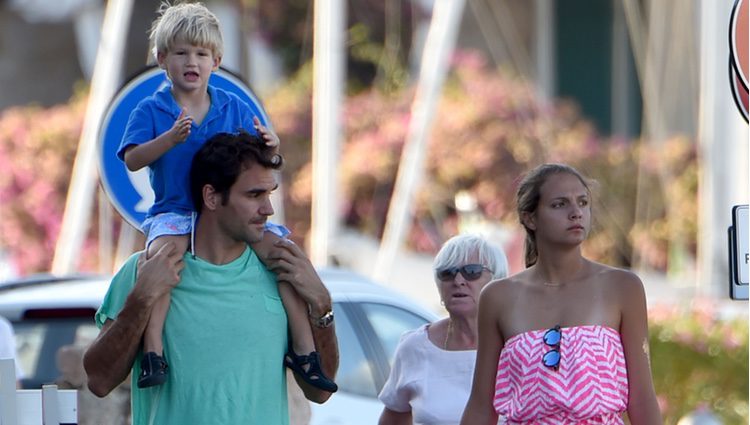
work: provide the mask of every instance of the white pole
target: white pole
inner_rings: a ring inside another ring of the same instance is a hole
[[[14,359],[0,359],[0,425],[16,425],[18,417],[17,412],[16,391],[17,379]]]
[[[95,162],[97,138],[103,112],[120,82],[126,37],[132,9],[133,0],[110,0],[107,4],[102,29],[102,34],[98,49],[85,118],[74,165],[61,230],[57,243],[52,268],[52,274],[66,274],[75,270],[85,236],[88,229],[97,175]]]
[[[314,6],[313,103],[313,127],[312,156],[313,166],[310,258],[314,265],[321,266],[329,265],[329,243],[336,236],[338,224],[338,199],[337,195],[338,179],[337,175],[340,139],[341,135],[340,110],[343,90],[344,66],[345,2],[341,0],[316,0]]]
[[[373,273],[374,279],[381,282],[387,281],[397,254],[403,242],[411,215],[413,198],[422,177],[426,147],[448,66],[448,59],[453,50],[464,9],[465,0],[439,0],[434,2],[434,8],[420,67],[420,74],[417,88],[411,111],[411,119],[394,189],[389,208],[383,237]]]

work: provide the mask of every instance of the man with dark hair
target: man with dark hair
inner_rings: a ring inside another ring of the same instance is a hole
[[[133,424],[288,424],[284,355],[288,347],[287,320],[279,295],[276,280],[290,283],[309,307],[311,327],[317,351],[306,359],[308,368],[318,368],[324,376],[334,377],[338,366],[338,354],[330,296],[311,264],[299,247],[287,240],[279,240],[270,260],[270,271],[263,266],[249,245],[263,239],[266,220],[273,212],[269,196],[278,187],[275,172],[284,161],[255,136],[241,132],[234,134],[220,133],[210,139],[196,154],[191,169],[191,191],[198,213],[190,254],[175,253],[172,245],[167,245],[150,258],[137,254],[131,257],[113,279],[108,293],[95,317],[101,333],[84,356],[89,388],[97,395],[104,396],[126,378],[131,369],[137,369],[138,347],[153,304],[163,294],[171,290],[172,299],[164,330],[164,347],[170,358],[170,379],[162,386],[139,389],[132,385]],[[307,383],[294,374],[307,399],[321,403],[332,395]]]

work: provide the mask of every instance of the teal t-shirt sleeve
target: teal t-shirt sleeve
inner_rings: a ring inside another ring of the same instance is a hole
[[[111,280],[109,288],[100,307],[95,315],[95,322],[100,329],[108,319],[115,319],[123,307],[125,302],[135,283],[137,264],[138,259],[141,253],[139,252],[134,254],[129,258]]]

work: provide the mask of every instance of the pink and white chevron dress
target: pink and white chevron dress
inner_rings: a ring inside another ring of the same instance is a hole
[[[498,414],[505,417],[508,424],[540,425],[545,424],[574,424],[583,425],[606,424],[623,424],[622,413],[626,410],[628,397],[628,383],[626,367],[620,335],[616,330],[603,326],[594,325],[562,328],[562,338],[559,349],[561,357],[557,371],[542,364],[542,356],[552,348],[543,342],[544,330],[529,331],[509,338],[499,357],[494,400],[494,408]]]

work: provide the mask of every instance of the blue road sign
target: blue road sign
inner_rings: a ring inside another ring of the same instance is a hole
[[[149,184],[148,170],[144,168],[136,172],[130,172],[116,154],[121,142],[131,112],[141,100],[155,92],[168,82],[164,71],[155,66],[146,69],[127,82],[116,94],[105,113],[99,133],[99,144],[98,148],[100,178],[104,189],[118,213],[130,224],[139,229],[148,210],[154,202],[154,193]],[[262,105],[247,85],[238,77],[226,70],[220,69],[213,73],[209,81],[212,85],[234,93],[249,104],[253,114],[267,127],[272,127]]]

